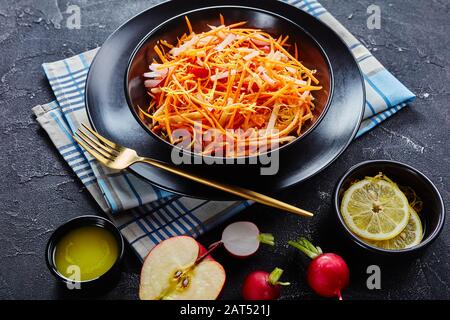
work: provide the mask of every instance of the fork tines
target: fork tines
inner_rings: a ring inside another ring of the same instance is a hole
[[[81,145],[85,150],[98,160],[103,163],[113,160],[120,152],[116,149],[120,148],[120,146],[102,136],[84,124],[81,125],[83,126],[79,128],[76,133],[73,137],[75,141]]]

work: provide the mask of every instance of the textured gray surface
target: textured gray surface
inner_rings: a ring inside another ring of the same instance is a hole
[[[304,281],[305,260],[283,244],[289,239],[302,234],[311,237],[325,249],[341,253],[349,262],[352,274],[352,284],[344,294],[346,298],[419,299],[450,298],[450,228],[447,222],[440,237],[420,257],[395,263],[379,263],[382,267],[382,291],[368,291],[365,286],[365,268],[375,261],[356,255],[354,249],[341,243],[342,235],[337,232],[331,208],[331,193],[338,178],[350,166],[364,160],[381,158],[403,161],[420,169],[434,181],[450,209],[449,164],[450,117],[449,112],[450,54],[448,33],[450,29],[450,0],[417,1],[375,1],[381,6],[382,22],[381,30],[368,30],[366,26],[366,10],[373,0],[348,1],[324,0],[323,4],[361,40],[371,48],[382,63],[396,76],[418,95],[417,101],[371,132],[354,142],[340,159],[325,171],[304,185],[285,192],[280,197],[317,213],[315,219],[307,221],[255,205],[235,218],[255,221],[263,232],[274,232],[279,244],[275,249],[264,248],[255,256],[245,261],[236,261],[219,253],[216,258],[223,263],[229,277],[224,293],[224,299],[239,298],[240,285],[246,273],[257,268],[270,269],[276,265],[286,269],[286,278],[294,284],[284,290],[283,299],[314,298]],[[0,0],[0,137],[1,141],[0,228],[0,299],[34,298],[39,299],[72,297],[58,286],[44,264],[44,246],[52,231],[68,219],[83,214],[100,214],[99,210],[69,168],[65,165],[31,115],[32,106],[54,99],[41,69],[41,63],[60,59],[100,45],[115,28],[130,17],[159,1],[100,1],[74,0],[69,3],[81,6],[81,30],[68,30],[65,25],[67,1],[47,0]],[[139,277],[139,263],[132,253],[128,252],[121,281],[115,289],[98,298],[136,299]],[[218,228],[203,236],[201,241],[207,244],[217,240],[222,228]]]

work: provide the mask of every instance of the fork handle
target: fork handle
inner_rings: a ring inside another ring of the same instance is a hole
[[[302,209],[260,193],[237,186],[234,186],[204,178],[159,161],[147,158],[140,158],[137,162],[143,162],[185,178],[222,191],[227,192],[245,199],[250,200],[269,206],[296,214],[301,216],[312,217],[312,213]]]

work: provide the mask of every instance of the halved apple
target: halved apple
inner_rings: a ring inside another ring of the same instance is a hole
[[[226,278],[224,269],[220,264],[209,256],[198,261],[199,256],[207,251],[196,240],[191,237],[185,236],[176,236],[163,241],[151,250],[145,260],[142,268],[139,295],[141,300],[160,300],[164,299],[173,300],[213,300],[217,298],[221,292]]]

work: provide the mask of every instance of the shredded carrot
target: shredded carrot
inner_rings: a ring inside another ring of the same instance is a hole
[[[154,49],[155,51],[159,57],[164,63],[166,60],[163,54],[160,49],[156,44],[154,47]]]
[[[148,91],[151,101],[148,107],[140,112],[140,117],[150,119],[151,129],[172,143],[177,143],[172,133],[178,129],[186,129],[192,137],[190,147],[208,130],[215,130],[222,134],[224,138],[215,138],[212,144],[202,146],[202,154],[213,154],[230,149],[230,143],[234,142],[234,155],[250,155],[256,145],[263,150],[270,150],[269,142],[287,143],[300,136],[306,127],[306,123],[314,118],[314,93],[322,89],[315,75],[316,71],[308,69],[299,60],[297,42],[292,46],[288,43],[289,37],[281,35],[276,39],[262,30],[244,27],[246,22],[239,22],[226,26],[224,17],[220,14],[220,26],[209,26],[209,30],[201,33],[195,33],[187,16],[185,18],[189,34],[183,34],[174,45],[162,40],[154,48],[155,54],[153,62],[149,67],[151,72],[144,74]]]
[[[188,17],[186,15],[185,17],[186,23],[188,27],[190,34],[194,33],[193,32],[192,26]]]
[[[170,44],[166,41],[164,40],[160,40],[161,44],[165,46],[170,49],[172,49],[174,46]]]

